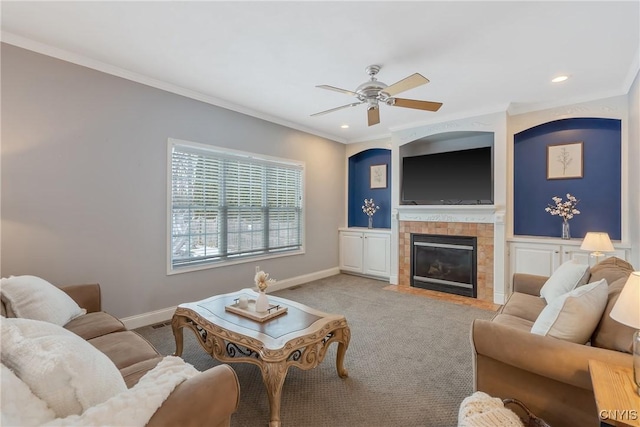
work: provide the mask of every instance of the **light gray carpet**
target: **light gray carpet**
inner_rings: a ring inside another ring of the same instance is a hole
[[[343,379],[338,377],[335,366],[337,344],[332,344],[323,362],[315,369],[308,371],[290,368],[283,388],[281,418],[284,427],[401,426],[456,426],[459,403],[472,392],[472,352],[469,339],[470,325],[474,318],[490,319],[493,312],[431,299],[383,290],[387,283],[355,276],[341,274],[277,292],[273,294],[297,301],[326,312],[343,313],[346,317],[353,335],[344,361],[350,377]],[[241,390],[240,406],[231,423],[233,427],[267,426],[269,418],[269,405],[259,369],[252,364],[231,364],[238,374]],[[182,357],[201,371],[220,363],[205,353],[189,330],[185,330],[185,347]],[[155,325],[137,329],[164,354],[172,354],[175,346],[170,326],[159,327]]]

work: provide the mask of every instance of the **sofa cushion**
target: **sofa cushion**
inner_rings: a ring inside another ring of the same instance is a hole
[[[122,322],[111,315],[104,312],[93,312],[75,318],[68,323],[64,325],[64,328],[73,332],[86,340],[94,338],[111,333],[126,330],[126,328]]]
[[[545,336],[550,336],[560,339],[581,344],[585,344],[590,338],[600,319],[607,303],[608,286],[606,280],[602,280],[582,286],[551,301],[542,311],[531,329],[532,333]]]
[[[158,357],[160,355],[154,347],[144,338],[135,332],[131,331],[123,331],[109,334],[88,340],[88,342],[94,346],[108,357],[116,366],[120,371],[139,362]]]
[[[2,394],[0,393],[1,422],[0,425],[9,426],[13,426],[32,427],[39,426],[55,418],[55,413],[49,408],[45,402],[33,394],[29,386],[17,377],[11,369],[2,364],[0,374]]]
[[[632,265],[625,261],[616,257],[612,257],[604,260],[591,268],[591,274],[590,281],[593,282],[598,281],[602,279],[606,279],[608,283],[612,284],[620,278],[626,278],[634,271]]]
[[[497,315],[493,318],[492,322],[503,325],[529,332],[533,326],[534,322],[523,318],[507,314],[501,314],[503,313]]]
[[[26,383],[35,395],[46,402],[59,418],[74,414],[80,414],[92,406],[101,403],[127,389],[124,381],[115,365],[102,353],[98,351],[86,341],[75,334],[57,325],[47,322],[18,318],[6,318],[1,321],[2,346],[1,351],[2,362],[16,373],[21,380]]]
[[[571,291],[576,288],[587,283],[590,276],[589,266],[585,264],[580,264],[571,260],[562,264],[556,269],[543,286],[540,291],[540,296],[544,298],[548,304],[556,298]]]
[[[23,276],[12,276],[8,278],[2,278],[0,282],[1,297],[6,306],[8,317],[17,317],[44,321],[63,326],[72,319],[87,312],[78,306],[74,300],[63,291],[45,280],[35,276]]]
[[[626,325],[619,323],[610,317],[610,313],[627,281],[628,277],[621,277],[610,285],[608,289],[608,300],[603,314],[591,340],[592,346],[629,353],[632,353],[632,344],[634,329]]]
[[[531,322],[535,322],[539,315],[546,305],[545,299],[535,296],[518,292],[514,292],[502,308],[501,313],[510,315],[528,320]]]
[[[153,369],[163,358],[162,355],[154,358],[148,359],[134,364],[124,368],[120,371],[128,387],[130,388],[136,385],[139,380],[149,371]]]

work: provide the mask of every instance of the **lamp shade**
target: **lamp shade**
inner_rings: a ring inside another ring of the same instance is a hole
[[[584,239],[580,249],[595,252],[612,252],[615,250],[609,237],[608,233],[604,232],[587,232]]]
[[[632,272],[610,313],[610,317],[616,321],[636,329],[640,329],[640,271]]]

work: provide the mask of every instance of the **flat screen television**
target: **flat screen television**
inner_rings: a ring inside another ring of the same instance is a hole
[[[493,172],[492,147],[476,148],[415,156],[403,157],[402,162],[401,204],[407,205],[460,204],[470,205],[475,204],[493,204]]]

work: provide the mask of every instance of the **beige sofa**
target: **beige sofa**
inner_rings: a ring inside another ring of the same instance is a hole
[[[143,375],[154,368],[164,358],[147,340],[135,332],[127,330],[121,321],[101,310],[101,301],[100,286],[96,284],[61,287],[79,306],[87,310],[87,313],[72,320],[63,327],[82,337],[107,356],[118,368],[128,388],[133,387]],[[235,372],[229,365],[219,365],[190,378],[178,385],[146,424],[151,427],[166,426],[211,426],[215,427],[230,426],[231,415],[237,410],[239,400],[239,386]],[[12,313],[2,302],[2,316],[11,317]]]
[[[610,258],[591,268],[589,283],[605,278],[609,286],[608,303],[589,344],[582,345],[546,336],[532,334],[530,330],[538,315],[546,305],[545,300],[538,295],[547,278],[539,276],[516,274],[513,279],[514,292],[496,316],[490,321],[477,319],[472,323],[471,340],[474,352],[474,389],[502,399],[515,398],[525,403],[531,411],[554,427],[571,426],[598,426],[599,421],[587,362],[592,359],[623,366],[632,366],[631,350],[633,329],[614,321],[608,316],[633,268],[629,263],[614,257]]]

